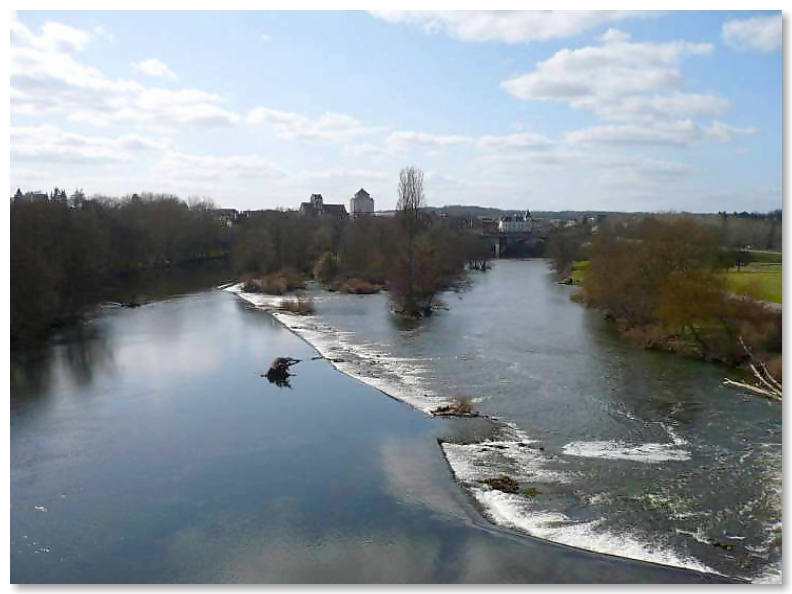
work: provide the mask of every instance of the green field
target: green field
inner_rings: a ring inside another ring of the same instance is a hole
[[[730,290],[736,294],[749,296],[758,299],[782,304],[782,266],[781,262],[775,263],[754,262],[738,270],[732,267],[727,273],[727,283]]]

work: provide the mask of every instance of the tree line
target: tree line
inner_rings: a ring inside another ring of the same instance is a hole
[[[476,234],[425,210],[422,173],[416,168],[406,169],[399,184],[399,209],[394,217],[367,216],[354,219],[326,216],[304,216],[293,210],[267,210],[254,212],[229,228],[214,212],[212,202],[201,200],[184,201],[167,194],[134,194],[118,199],[103,197],[86,198],[80,191],[68,198],[62,189],[30,200],[19,192],[11,201],[11,342],[22,342],[46,335],[51,328],[74,319],[108,297],[107,287],[113,280],[144,271],[213,258],[226,258],[231,271],[241,278],[260,278],[278,274],[291,278],[315,278],[329,288],[354,292],[369,292],[383,288],[389,289],[395,310],[410,316],[430,312],[436,293],[461,278],[468,263],[480,263],[488,258],[489,248]],[[401,181],[411,180],[409,190]]]
[[[211,211],[211,203],[196,200],[189,204],[172,195],[152,194],[134,194],[117,200],[105,197],[66,199],[65,193],[55,192],[48,199],[13,200],[10,206],[11,342],[28,340],[45,334],[52,326],[68,322],[105,297],[107,284],[110,280],[144,270],[226,255],[230,248],[230,239],[227,229],[218,224]]]

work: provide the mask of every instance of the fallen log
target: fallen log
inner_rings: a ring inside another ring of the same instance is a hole
[[[751,350],[745,343],[741,335],[739,340],[748,358],[748,366],[754,376],[759,382],[758,384],[751,384],[724,378],[723,384],[727,386],[747,390],[753,393],[778,401],[782,401],[782,384],[773,377],[764,362],[756,360]]]
[[[762,396],[775,400],[781,401],[782,397],[776,393],[767,389],[754,385],[743,382],[735,381],[728,378],[724,378],[723,385],[740,389],[743,389]]]

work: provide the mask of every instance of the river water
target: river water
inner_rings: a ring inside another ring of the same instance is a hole
[[[781,406],[720,388],[722,368],[625,346],[596,315],[569,301],[569,288],[555,285],[543,261],[501,261],[489,272],[472,276],[469,289],[444,296],[449,308],[410,326],[389,314],[387,295],[349,296],[314,290],[318,314],[304,317],[263,312],[231,293],[212,289],[171,295],[135,308],[109,308],[37,349],[11,353],[11,581],[19,582],[664,582],[712,580],[710,571],[746,580],[780,580]],[[424,414],[453,395],[470,396],[485,418],[441,419]],[[270,360],[283,354],[301,358],[289,387],[279,388],[260,376]],[[504,473],[519,479],[523,493],[495,492],[480,481]],[[242,295],[266,309],[275,299]],[[660,567],[640,560],[685,568]]]
[[[410,326],[390,315],[386,295],[350,296],[314,291],[317,314],[308,318],[279,313],[274,314],[313,344],[340,369],[428,413],[456,395],[472,399],[478,411],[495,422],[460,420],[441,439],[441,446],[454,475],[490,521],[555,542],[589,550],[756,581],[781,581],[781,404],[724,388],[720,381],[732,370],[666,353],[643,351],[621,341],[598,312],[588,311],[569,299],[572,288],[555,284],[544,260],[499,261],[490,272],[473,274],[468,289],[444,294],[447,309]],[[513,495],[489,488],[481,481],[506,474],[520,481],[521,492]],[[278,300],[256,294],[245,297],[265,307]]]

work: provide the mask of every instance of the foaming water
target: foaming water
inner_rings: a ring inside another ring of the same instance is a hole
[[[497,524],[524,531],[532,536],[591,551],[710,573],[718,572],[689,555],[683,555],[673,550],[671,546],[624,532],[616,533],[605,528],[603,519],[573,519],[564,513],[569,507],[569,500],[553,491],[559,485],[574,484],[575,471],[549,470],[547,456],[536,447],[536,441],[509,442],[487,441],[476,444],[462,444],[442,443],[442,450],[456,478],[471,494],[481,507],[485,515]],[[519,493],[506,493],[490,487],[484,481],[505,475],[515,478],[522,487]],[[589,499],[588,503],[595,503],[605,497],[601,495]],[[525,484],[533,490],[525,490]]]
[[[556,286],[542,261],[501,261],[487,274],[475,274],[470,292],[445,294],[449,309],[406,329],[390,315],[386,295],[350,296],[310,290],[316,301],[316,315],[298,316],[277,310],[281,299],[240,292],[239,285],[225,289],[268,311],[312,345],[338,369],[428,414],[457,395],[469,397],[494,428],[484,438],[456,428],[440,444],[454,476],[492,522],[548,540],[597,552],[763,582],[780,581],[781,454],[780,405],[723,389],[719,382],[727,370],[668,354],[640,351],[614,336],[598,315],[569,301],[569,288]],[[508,475],[520,483],[519,493],[494,491],[483,480]]]
[[[657,463],[671,461],[690,460],[690,453],[686,450],[675,448],[672,444],[648,443],[637,445],[628,445],[617,442],[603,441],[593,442],[575,442],[565,445],[562,450],[564,454],[572,456],[621,460],[628,460],[649,463]]]
[[[602,520],[583,522],[573,522],[567,517],[560,513],[537,511],[524,498],[492,489],[473,488],[472,492],[487,514],[497,523],[523,530],[533,536],[591,551],[710,573],[718,572],[691,557],[682,557],[666,546],[634,537],[627,533],[614,533],[602,528]]]

